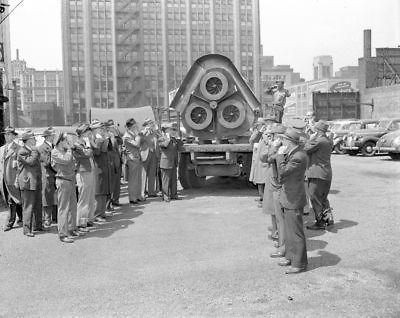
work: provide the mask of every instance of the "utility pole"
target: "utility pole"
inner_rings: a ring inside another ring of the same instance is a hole
[[[9,101],[7,97],[3,95],[3,69],[4,68],[0,67],[0,132],[3,132],[4,130],[4,103]],[[4,134],[2,133],[0,133],[0,146],[4,145],[5,143]]]
[[[9,99],[9,118],[10,126],[17,128],[18,126],[18,121],[17,102],[17,97],[16,80],[12,80],[12,86],[10,90]]]

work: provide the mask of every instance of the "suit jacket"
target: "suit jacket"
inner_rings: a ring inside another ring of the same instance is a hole
[[[92,170],[93,151],[91,147],[81,138],[75,143],[76,146],[72,153],[75,159],[77,172],[91,172]]]
[[[307,161],[308,159],[306,153],[302,150],[300,146],[294,148],[287,154],[282,155],[278,154],[276,157],[279,179],[279,181],[282,185],[279,195],[279,200],[282,206],[287,209],[302,209],[306,204],[306,198],[304,180],[305,173],[307,166]]]
[[[136,161],[141,159],[140,150],[141,141],[141,137],[137,135],[135,135],[131,132],[127,130],[124,135],[123,138],[123,143],[125,147],[126,160],[129,160]]]
[[[52,151],[51,156],[52,154],[51,161],[52,166],[56,172],[56,177],[61,179],[70,181],[75,182],[75,163],[74,158],[72,154],[72,149],[65,150],[67,149],[62,149],[55,147]]]
[[[182,141],[179,140],[173,137],[169,138],[165,136],[163,136],[159,138],[159,142],[161,154],[160,159],[160,168],[163,169],[172,169],[177,167],[178,165],[178,156],[179,150],[182,145]]]
[[[96,138],[93,145],[93,154],[96,180],[95,185],[96,183],[96,189],[95,191],[96,195],[106,195],[110,193],[109,171],[110,165],[109,167],[108,148],[108,139]]]
[[[19,204],[21,200],[20,191],[15,185],[18,173],[17,160],[17,156],[20,146],[13,142],[10,147],[10,144],[3,145],[0,149],[0,188],[1,192],[4,202],[8,202],[8,197],[12,197],[13,201]]]
[[[38,147],[37,148],[40,154],[40,160],[42,167],[42,173],[44,177],[50,178],[54,178],[56,173],[52,166],[51,165],[51,152],[53,148],[48,144],[45,141],[43,144]]]
[[[306,178],[316,178],[326,180],[332,180],[332,172],[330,159],[332,150],[332,142],[328,137],[324,136],[318,136],[314,139],[308,141],[305,145],[304,149],[309,157],[309,161],[308,168],[306,172]]]
[[[42,183],[43,191],[42,200],[43,206],[47,206],[56,205],[55,194],[56,189],[55,182],[55,176],[56,172],[51,165],[51,152],[53,148],[52,146],[45,142],[37,148],[40,154],[41,167],[42,171]]]
[[[42,190],[42,177],[40,160],[40,156],[39,152],[35,146],[31,150],[25,145],[19,149],[17,157],[18,166],[18,170],[17,183],[20,190]]]

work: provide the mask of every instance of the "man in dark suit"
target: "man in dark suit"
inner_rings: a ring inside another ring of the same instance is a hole
[[[97,222],[104,222],[106,217],[107,199],[110,194],[110,183],[109,172],[110,164],[109,166],[108,147],[109,141],[105,130],[104,123],[103,123],[96,120],[92,123],[91,128],[93,132],[94,139],[92,143],[93,156],[94,160],[95,176],[95,194],[96,204],[95,217]]]
[[[19,150],[17,156],[18,166],[18,173],[17,180],[20,191],[21,189],[21,193],[23,212],[23,233],[30,237],[34,236],[33,231],[42,231],[42,194],[41,196],[42,187],[40,158],[40,154],[35,146],[36,142],[34,134],[28,130],[21,137],[24,144]]]
[[[290,269],[286,271],[287,275],[301,272],[305,270],[308,262],[307,260],[306,241],[303,226],[303,209],[306,203],[306,197],[304,183],[304,177],[307,166],[307,156],[300,145],[300,136],[299,132],[292,128],[288,128],[282,136],[282,145],[279,149],[276,158],[279,180],[279,182],[282,186],[279,194],[279,202],[283,209],[285,234],[285,260],[278,264],[282,266],[287,266],[291,265]]]
[[[177,128],[175,124],[170,123],[163,126],[164,134],[158,139],[160,147],[161,154],[160,159],[160,166],[162,181],[162,186],[163,200],[166,202],[170,202],[170,200],[179,200],[177,193],[177,177],[178,155],[179,148],[181,147],[182,142],[177,139]]]
[[[107,201],[107,211],[113,211],[115,206],[119,206],[120,188],[121,185],[120,182],[122,170],[121,163],[121,157],[120,148],[122,145],[122,139],[119,132],[112,119],[109,119],[105,124],[105,128],[108,134],[108,151],[110,171],[109,177],[110,189],[110,195]]]
[[[333,220],[329,203],[328,198],[332,177],[332,172],[330,158],[333,145],[331,140],[327,137],[326,133],[328,129],[328,124],[323,121],[318,121],[313,127],[315,133],[306,144],[304,149],[309,157],[309,162],[306,174],[307,180],[307,191],[310,198],[312,208],[315,214],[316,223],[307,227],[308,229],[315,230],[325,229],[325,226],[333,224]]]
[[[16,216],[18,216],[18,222],[22,222],[22,211],[20,190],[15,185],[17,175],[18,171],[17,166],[17,154],[20,147],[14,140],[18,135],[13,127],[7,127],[4,132],[5,136],[6,144],[0,148],[0,179],[1,191],[4,202],[9,206],[9,212],[5,226],[4,231],[8,231],[12,229],[16,220]]]
[[[38,147],[38,150],[40,154],[40,158],[42,171],[42,185],[43,191],[42,195],[43,215],[44,223],[45,227],[51,226],[52,221],[57,222],[57,206],[55,198],[56,185],[55,184],[55,176],[56,172],[51,165],[51,152],[53,148],[53,142],[55,131],[51,128],[44,130],[43,134],[44,140],[43,144]]]

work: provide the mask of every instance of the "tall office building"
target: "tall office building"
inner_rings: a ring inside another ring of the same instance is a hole
[[[331,78],[333,77],[333,61],[332,56],[328,55],[322,55],[324,56],[320,56],[314,57],[313,62],[314,80],[319,80]]]
[[[63,46],[63,62],[64,68],[66,113],[68,122],[87,121],[87,112],[92,107],[111,108],[138,107],[146,105],[168,107],[168,93],[178,87],[193,62],[200,56],[210,53],[218,53],[226,55],[231,59],[253,87],[256,95],[260,97],[260,67],[259,0],[86,0],[64,0],[62,4]]]

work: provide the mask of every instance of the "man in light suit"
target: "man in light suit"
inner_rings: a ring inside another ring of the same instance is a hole
[[[56,185],[55,184],[55,176],[56,172],[51,166],[51,152],[53,148],[53,142],[55,131],[51,128],[44,130],[43,134],[44,140],[43,144],[38,147],[38,150],[40,154],[40,158],[42,171],[42,185],[43,191],[42,195],[43,215],[44,223],[45,227],[51,226],[52,221],[57,222],[57,206],[55,198]]]
[[[29,130],[20,136],[24,144],[19,150],[17,155],[18,167],[18,171],[17,182],[21,193],[23,212],[23,234],[29,237],[33,237],[34,235],[33,231],[43,231],[42,224],[42,180],[40,160],[40,154],[36,147],[35,135]]]
[[[325,225],[333,225],[333,219],[330,206],[328,199],[328,195],[331,187],[332,173],[330,158],[333,145],[331,140],[327,137],[326,133],[328,129],[328,124],[323,121],[318,121],[313,127],[315,133],[306,144],[304,149],[309,157],[309,161],[308,168],[306,173],[308,194],[310,198],[312,208],[315,214],[316,223],[307,227],[308,229],[315,230],[325,229]]]
[[[308,159],[306,154],[300,145],[300,136],[299,132],[292,128],[288,128],[283,135],[282,145],[279,149],[276,158],[279,180],[282,187],[279,194],[279,202],[283,209],[285,233],[285,259],[278,264],[282,266],[287,266],[291,265],[290,269],[285,272],[288,274],[293,274],[301,272],[305,270],[308,262],[307,260],[306,241],[303,226],[303,209],[306,203],[306,198],[304,182],[304,178]]]
[[[141,156],[143,164],[144,169],[144,173],[142,183],[143,188],[148,197],[157,197],[158,188],[157,175],[158,169],[160,152],[157,138],[161,135],[157,130],[157,127],[154,121],[149,118],[146,118],[143,124],[143,142],[141,146]]]
[[[177,136],[177,126],[171,123],[163,125],[164,134],[158,140],[160,147],[161,154],[160,159],[160,166],[162,181],[162,186],[163,200],[166,202],[170,202],[170,200],[179,200],[177,193],[177,177],[178,155],[178,151],[182,144],[182,142],[176,138]]]
[[[20,147],[14,140],[18,135],[13,127],[7,127],[4,132],[5,136],[6,144],[0,148],[0,179],[1,191],[4,202],[9,206],[9,212],[5,226],[4,231],[8,231],[12,229],[16,220],[16,216],[18,216],[18,223],[22,222],[22,213],[21,196],[19,188],[17,188],[15,184],[18,171],[17,166],[17,154]]]

